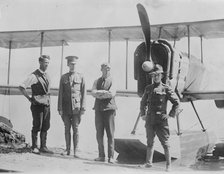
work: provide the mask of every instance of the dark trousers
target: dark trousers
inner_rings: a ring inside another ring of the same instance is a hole
[[[32,132],[36,133],[40,131],[43,132],[47,132],[50,127],[50,106],[38,105],[33,105],[32,103],[31,108],[31,110],[33,118],[33,123]]]
[[[97,141],[98,143],[99,157],[105,157],[104,144],[104,130],[106,130],[108,141],[108,158],[113,158],[114,156],[114,137],[115,125],[114,118],[116,114],[115,110],[100,111],[96,110],[95,113],[95,117],[96,135]]]
[[[46,147],[47,132],[50,127],[50,106],[38,105],[33,105],[32,103],[31,108],[31,110],[33,119],[32,134],[31,136],[32,140],[32,148],[37,148],[37,137],[39,130],[41,133],[40,132],[41,147]]]
[[[65,131],[66,150],[69,152],[70,151],[71,141],[71,126],[73,130],[73,142],[74,152],[75,154],[78,143],[79,135],[78,131],[78,127],[80,122],[80,118],[79,114],[69,114],[67,115],[63,115],[62,118],[64,123]]]
[[[156,134],[158,138],[162,145],[164,149],[166,149],[170,147],[169,143],[169,139],[170,135],[168,123],[167,125],[166,121],[163,125],[163,123],[155,124],[149,124],[151,123],[145,125],[146,129],[147,143],[148,148],[149,147],[153,147],[154,143],[154,140]]]

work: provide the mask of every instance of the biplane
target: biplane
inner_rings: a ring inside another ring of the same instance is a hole
[[[38,30],[16,31],[10,31],[0,32],[0,47],[9,49],[8,73],[7,80],[7,85],[0,85],[0,94],[5,95],[20,95],[18,87],[10,85],[11,50],[16,49],[39,47],[41,56],[43,47],[62,46],[62,60],[63,56],[64,47],[73,42],[79,43],[86,42],[108,42],[108,62],[110,62],[110,46],[112,41],[125,41],[128,48],[128,42],[142,42],[136,49],[134,56],[134,77],[137,81],[138,87],[138,91],[118,90],[116,95],[123,96],[132,96],[136,97],[141,96],[144,90],[145,86],[151,83],[147,73],[142,69],[142,65],[145,61],[149,61],[154,64],[158,63],[162,65],[166,75],[164,77],[163,81],[170,84],[178,95],[182,102],[190,102],[202,127],[202,131],[195,132],[186,134],[182,134],[179,122],[179,116],[176,117],[178,131],[172,134],[175,140],[179,144],[178,153],[174,152],[172,155],[173,158],[181,159],[183,163],[190,158],[194,160],[207,154],[214,146],[216,139],[214,135],[205,129],[197,111],[194,105],[194,100],[214,100],[217,108],[224,108],[224,92],[218,84],[216,88],[209,86],[211,85],[207,70],[203,63],[203,54],[201,54],[201,59],[197,59],[195,56],[191,55],[190,44],[190,37],[199,37],[201,41],[201,48],[202,50],[203,39],[216,38],[220,38],[224,37],[223,26],[224,28],[224,19],[190,22],[175,23],[150,25],[145,8],[139,3],[137,7],[140,20],[141,26],[106,27],[92,28],[61,29],[53,30]],[[119,153],[118,160],[127,159],[134,159],[138,158],[144,160],[146,147],[144,139],[139,138],[136,133],[136,137],[117,137],[115,140],[115,150]],[[188,38],[188,53],[177,52],[170,42],[177,42],[183,38]],[[156,162],[158,156],[164,155],[161,151],[156,149],[154,159]],[[53,87],[50,94],[57,95],[58,89]],[[138,116],[132,133],[135,134],[136,129],[139,118]],[[87,90],[89,95],[91,90]]]

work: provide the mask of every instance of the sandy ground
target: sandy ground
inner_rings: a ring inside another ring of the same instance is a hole
[[[97,162],[94,161],[94,154],[87,154],[79,152],[80,159],[76,159],[71,156],[66,156],[56,155],[52,156],[44,155],[38,155],[30,153],[25,153],[21,154],[17,153],[1,154],[0,157],[1,164],[0,165],[0,169],[3,170],[22,172],[29,173],[69,173],[114,173],[116,172],[121,173],[143,173],[151,171],[156,172],[163,172],[165,168],[165,162],[157,163],[150,169],[143,168],[141,165],[125,164],[118,164],[120,163],[113,164]],[[174,166],[172,172],[188,171],[192,171],[194,170],[186,167]]]
[[[94,159],[96,155],[95,153],[89,153],[78,151],[79,159],[73,158],[73,155],[68,156],[64,156],[60,154],[63,149],[55,148],[50,148],[56,153],[53,155],[44,155],[46,154],[39,155],[31,153],[16,153],[12,152],[7,154],[0,154],[0,172],[8,172],[12,173],[16,172],[29,173],[146,173],[150,172],[157,173],[161,173],[165,172],[165,162],[154,163],[153,167],[149,169],[142,166],[144,165],[134,164],[119,164],[121,163],[110,164],[106,162],[95,162]],[[172,169],[171,173],[223,173],[224,167],[224,160],[218,160],[220,161],[206,162],[199,162],[192,166],[180,166],[177,161],[172,161]]]
[[[92,108],[94,101],[92,97],[88,96],[88,108],[82,119],[79,129],[80,135],[79,148],[79,152],[80,159],[75,159],[71,156],[65,157],[58,154],[53,156],[46,156],[29,153],[16,153],[0,154],[0,172],[7,171],[15,171],[29,173],[116,173],[114,172],[123,173],[140,173],[157,172],[159,173],[164,172],[165,166],[165,162],[155,163],[153,168],[147,169],[143,168],[138,165],[124,164],[113,164],[94,162],[94,158],[98,157],[97,148],[97,144],[95,135],[94,112]],[[119,107],[116,118],[116,126],[115,137],[125,136],[129,135],[132,130],[139,111],[139,98],[117,98],[117,104]],[[14,96],[10,99],[11,105],[9,108],[9,114],[15,130],[25,135],[27,143],[31,144],[30,134],[31,134],[32,119],[29,107],[29,103],[21,96]],[[57,147],[55,149],[65,148],[64,131],[63,123],[57,112],[56,105],[57,107],[57,98],[52,96],[51,119],[51,127],[48,133],[48,138],[47,143],[48,147]],[[200,163],[192,167],[180,166],[177,161],[173,161],[173,168],[172,173],[193,173],[198,172],[196,173],[212,172],[223,173],[224,169],[224,162],[208,163]],[[223,112],[217,113],[217,108],[206,108],[207,104],[202,105],[198,109],[205,110],[204,113],[213,113],[220,116],[220,119],[213,120],[214,124],[211,124],[210,118],[206,123],[206,118],[203,118],[206,127],[211,126],[223,128]],[[195,120],[195,115],[191,112],[192,108],[188,109],[188,105],[183,110],[188,117],[181,117],[182,119],[183,126],[192,128],[201,129],[197,120]],[[141,119],[138,126],[137,132],[145,134],[144,123]],[[176,124],[176,120],[173,119],[169,121],[171,126]],[[1,102],[9,99],[1,96]]]

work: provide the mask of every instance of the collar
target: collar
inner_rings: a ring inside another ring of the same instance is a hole
[[[108,79],[110,76],[106,76],[106,77],[101,76],[102,80]]]
[[[37,69],[41,72],[40,73],[45,75],[47,73],[41,70],[42,69]]]
[[[161,82],[157,83],[154,83],[154,86],[157,87],[161,85],[163,83]]]
[[[69,75],[73,75],[77,72],[75,71],[73,72],[69,71]]]

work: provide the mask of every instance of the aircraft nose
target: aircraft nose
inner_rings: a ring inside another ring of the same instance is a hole
[[[154,65],[152,61],[145,61],[144,63],[143,61],[142,68],[145,72],[149,72],[153,69]]]

